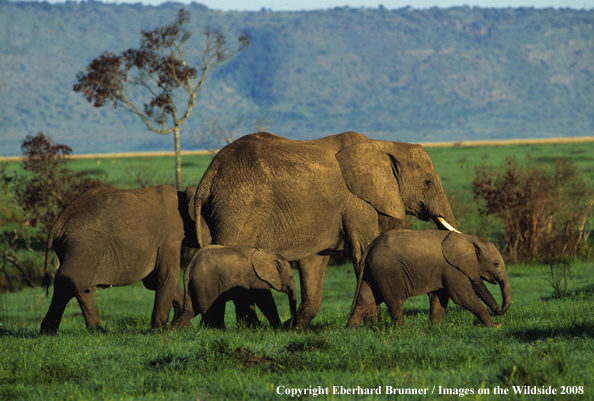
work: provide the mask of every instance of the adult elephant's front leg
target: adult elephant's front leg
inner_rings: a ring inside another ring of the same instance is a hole
[[[293,319],[292,327],[300,327],[305,326],[315,317],[321,306],[323,295],[323,288],[326,269],[329,259],[329,255],[319,255],[315,254],[298,261],[298,268],[300,276],[301,302]],[[290,325],[290,319],[285,324]]]

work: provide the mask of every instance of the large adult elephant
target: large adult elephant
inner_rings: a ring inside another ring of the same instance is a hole
[[[157,187],[125,190],[108,187],[99,187],[86,192],[70,203],[53,224],[48,236],[45,265],[46,277],[52,247],[61,263],[55,278],[53,297],[48,311],[41,324],[41,333],[57,331],[66,305],[74,296],[79,303],[87,329],[102,328],[94,303],[94,293],[97,288],[128,285],[141,280],[147,288],[155,291],[155,301],[151,324],[155,329],[167,324],[172,304],[177,314],[182,312],[183,292],[178,284],[180,272],[180,252],[182,244],[191,247],[197,246],[193,214],[194,189],[188,188],[185,192],[177,191],[172,186],[163,185]],[[200,225],[201,236],[206,243],[210,242],[208,230]]]
[[[252,246],[278,253],[290,261],[296,261],[300,275],[301,303],[293,322],[295,326],[307,325],[315,316],[321,306],[324,279],[330,252],[347,246],[356,272],[364,249],[380,234],[377,215],[382,214],[401,219],[408,214],[423,220],[432,219],[440,229],[453,229],[455,225],[454,217],[439,177],[429,156],[420,145],[374,140],[355,132],[344,133],[310,141],[296,141],[268,133],[257,133],[245,136],[224,147],[214,158],[204,175],[196,192],[195,216],[202,215],[210,229],[212,244]],[[207,244],[199,233],[198,240],[201,246]]]

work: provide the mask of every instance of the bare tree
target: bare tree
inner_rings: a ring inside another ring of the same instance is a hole
[[[146,125],[149,130],[162,135],[173,133],[176,159],[176,185],[179,190],[182,186],[181,173],[181,158],[179,137],[181,124],[189,117],[195,104],[196,98],[204,82],[208,71],[233,57],[249,45],[249,39],[246,33],[239,36],[237,48],[230,48],[227,44],[227,39],[219,29],[206,28],[203,32],[205,39],[205,47],[199,61],[193,66],[186,65],[186,46],[191,34],[187,28],[190,18],[189,12],[182,9],[173,24],[146,32],[142,30],[140,47],[136,49],[129,49],[118,55],[107,51],[87,65],[86,72],[77,73],[78,83],[74,85],[73,90],[82,93],[93,106],[101,107],[107,102],[111,102],[115,108],[120,107],[138,116]],[[131,88],[140,88],[142,93],[149,96],[150,100],[139,107],[130,92]],[[177,108],[185,101],[179,98],[187,100],[185,110]]]

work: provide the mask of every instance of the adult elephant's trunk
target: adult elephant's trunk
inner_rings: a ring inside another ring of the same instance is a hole
[[[428,211],[431,216],[431,218],[436,225],[439,230],[445,230],[452,231],[460,233],[457,229],[457,227],[452,209],[450,204],[445,193],[442,188],[442,193],[437,196],[438,201],[429,204]]]

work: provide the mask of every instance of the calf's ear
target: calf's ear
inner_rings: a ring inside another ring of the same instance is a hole
[[[281,281],[280,274],[276,259],[275,259],[273,254],[256,249],[252,255],[252,265],[255,272],[258,277],[270,285],[274,289],[281,292]]]
[[[480,275],[478,257],[478,253],[479,251],[473,242],[469,241],[465,235],[454,232],[450,232],[442,242],[442,252],[445,259],[448,263],[465,274],[473,283],[479,281],[480,281]]]

